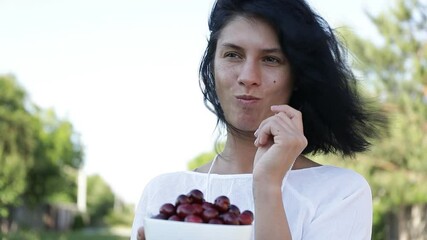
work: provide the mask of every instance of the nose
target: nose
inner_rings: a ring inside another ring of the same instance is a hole
[[[239,73],[238,80],[239,85],[250,86],[255,85],[259,85],[261,80],[261,71],[260,66],[257,65],[255,61],[251,61],[247,60],[242,65]]]

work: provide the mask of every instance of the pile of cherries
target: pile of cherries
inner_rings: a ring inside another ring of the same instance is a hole
[[[203,193],[197,189],[193,189],[187,194],[182,194],[177,197],[175,204],[170,203],[166,203],[161,206],[157,215],[153,216],[153,218],[175,221],[179,221],[197,223],[219,224],[232,225],[248,225],[252,224],[254,217],[253,213],[249,210],[242,211],[241,213],[239,208],[235,205],[231,204],[229,198],[223,195],[216,198],[213,203],[205,201]]]

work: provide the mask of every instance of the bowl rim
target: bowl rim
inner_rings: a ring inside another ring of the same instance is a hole
[[[180,221],[176,221],[161,219],[157,219],[152,217],[146,216],[148,217],[144,217],[144,226],[145,226],[147,221],[150,222],[158,222],[164,224],[173,224],[180,225],[184,224],[186,226],[194,225],[197,226],[212,227],[219,228],[217,227],[230,228],[236,227],[241,228],[251,228],[253,227],[253,223],[249,225],[236,225],[220,224],[216,224],[200,223],[188,222]]]

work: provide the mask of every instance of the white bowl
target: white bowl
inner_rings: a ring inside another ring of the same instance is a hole
[[[253,225],[221,225],[217,224],[195,223],[172,221],[149,218],[148,217],[144,219],[144,229],[146,240],[222,240],[252,240],[252,233]]]

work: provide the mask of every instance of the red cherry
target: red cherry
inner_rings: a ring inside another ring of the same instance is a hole
[[[216,218],[209,220],[209,222],[207,223],[212,224],[224,224],[224,223],[221,219],[217,218]]]
[[[205,202],[202,203],[202,208],[205,209],[211,208],[215,208],[215,205],[213,203],[205,201]]]
[[[179,217],[184,219],[185,217],[190,215],[194,215],[196,210],[195,209],[193,205],[188,203],[186,203],[178,206],[176,210],[176,213]]]
[[[218,210],[223,213],[227,211],[228,211],[230,205],[230,201],[228,197],[224,196],[220,196],[216,198],[214,202],[215,205]]]
[[[170,203],[166,203],[164,204],[160,207],[159,212],[169,217],[173,215],[173,213],[174,215],[176,210],[174,205]]]
[[[243,211],[239,216],[238,219],[239,219],[239,223],[242,225],[248,225],[252,224],[252,223],[254,219],[254,217],[252,212],[248,210]]]
[[[196,215],[189,215],[185,217],[184,222],[202,223],[203,223],[203,222],[202,218]]]
[[[237,216],[241,215],[240,214],[240,209],[235,205],[231,204],[228,210],[229,213],[232,213],[236,215]]]
[[[225,213],[221,215],[221,219],[223,220],[224,224],[231,225],[237,225],[241,224],[239,223],[239,219],[238,217],[240,216],[233,214],[235,213],[231,213],[227,212],[228,213]]]
[[[191,199],[187,196],[183,194],[182,194],[178,196],[175,203],[175,206],[179,206],[179,205],[187,203],[191,203]]]
[[[183,221],[180,217],[176,215],[173,215],[169,217],[168,220],[173,221]]]
[[[192,198],[192,202],[195,203],[200,203],[204,202],[204,197],[203,193],[199,190],[198,189],[194,189],[190,191],[187,195],[191,200]]]
[[[197,215],[201,215],[204,209],[203,208],[201,204],[197,203],[192,203],[192,205],[194,208],[195,209],[194,214]]]
[[[254,215],[249,209],[242,212],[240,210],[237,206],[230,203],[230,199],[226,196],[223,195],[216,198],[213,203],[205,201],[203,194],[199,189],[192,189],[187,195],[181,194],[176,198],[175,205],[171,203],[164,203],[159,209],[159,213],[151,218],[173,221],[181,221],[197,223],[222,224],[235,225],[250,225],[254,220]]]
[[[219,214],[218,210],[214,208],[209,208],[205,209],[202,213],[202,218],[205,222],[209,222],[210,220],[218,218]]]

